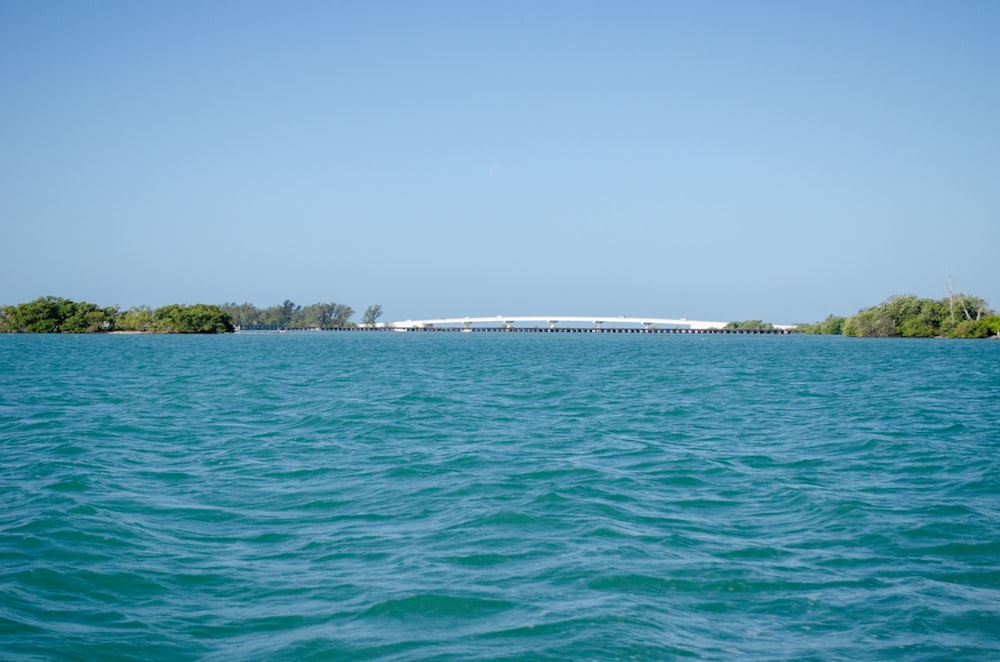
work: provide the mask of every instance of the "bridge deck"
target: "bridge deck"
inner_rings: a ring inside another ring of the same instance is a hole
[[[792,328],[777,328],[761,330],[706,328],[655,327],[617,326],[586,327],[578,326],[548,327],[536,326],[478,326],[466,327],[446,326],[412,327],[383,327],[363,329],[371,331],[390,331],[420,333],[456,333],[461,332],[484,333],[602,333],[625,334],[715,334],[738,335],[785,335],[795,333]]]
[[[459,325],[469,327],[478,324],[484,324],[496,326],[512,327],[516,324],[545,324],[554,328],[561,324],[588,324],[597,327],[608,325],[640,326],[647,328],[663,326],[667,327],[697,329],[722,329],[727,323],[710,321],[690,320],[683,318],[659,318],[615,316],[496,316],[491,317],[438,318],[438,319],[411,320],[392,322],[387,325],[396,328],[422,328]]]

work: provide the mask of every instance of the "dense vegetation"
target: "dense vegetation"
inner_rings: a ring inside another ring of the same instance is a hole
[[[900,337],[923,338],[931,337],[982,338],[1000,334],[1000,319],[984,300],[973,295],[954,294],[939,300],[935,300],[908,295],[895,296],[876,306],[868,307],[849,317],[830,316],[822,322],[801,326],[802,331],[815,334],[838,334],[857,337]]]
[[[146,307],[135,307],[123,312],[116,307],[100,307],[95,304],[48,296],[26,303],[10,306],[0,306],[0,332],[53,333],[95,333],[115,331],[128,331],[170,333],[231,333],[234,329],[231,317],[217,306],[203,304],[187,305],[173,304],[153,310]]]
[[[66,299],[54,297],[42,297],[33,301],[13,306],[0,306],[0,330],[14,332],[45,333],[86,333],[107,331],[113,328],[118,314],[117,307],[102,307],[86,302],[76,302]]]
[[[232,332],[236,326],[271,326],[285,328],[343,328],[355,325],[350,320],[354,313],[352,308],[343,304],[319,303],[302,307],[287,299],[283,304],[260,309],[249,303],[239,304],[227,303],[220,306],[203,304],[186,305],[174,304],[154,309],[144,306],[133,307],[121,312],[118,307],[100,307],[95,304],[48,296],[26,303],[9,306],[0,305],[0,332],[31,333],[95,333],[117,331],[164,333],[221,333]],[[381,305],[368,306],[364,314],[364,324],[373,325],[382,314]]]
[[[330,303],[316,303],[302,307],[290,300],[285,300],[282,304],[260,309],[250,303],[226,303],[219,307],[231,316],[234,324],[241,327],[260,326],[272,326],[286,328],[343,328],[351,325],[350,319],[355,312],[349,305]]]
[[[726,330],[759,331],[771,331],[775,328],[773,324],[764,322],[760,320],[747,320],[745,321],[733,321],[726,324],[724,328]]]

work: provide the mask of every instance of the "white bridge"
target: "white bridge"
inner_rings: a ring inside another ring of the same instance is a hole
[[[646,329],[666,328],[698,330],[715,330],[722,329],[726,326],[725,322],[690,320],[683,318],[676,319],[616,316],[496,316],[494,317],[473,317],[396,321],[379,325],[400,330],[419,329],[428,329],[444,327],[460,327],[468,329],[477,324],[510,329],[516,324],[546,324],[551,329],[556,329],[558,324],[578,325],[583,324],[591,325],[600,331],[604,325],[615,326],[628,326]]]

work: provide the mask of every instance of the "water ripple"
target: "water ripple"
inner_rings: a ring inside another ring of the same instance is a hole
[[[955,341],[883,342],[834,338],[456,334],[284,334],[194,338],[150,336],[82,337],[0,337],[0,485],[6,497],[0,518],[0,650],[4,659],[850,659],[995,659],[1000,652],[1000,474],[997,464],[1000,343]]]

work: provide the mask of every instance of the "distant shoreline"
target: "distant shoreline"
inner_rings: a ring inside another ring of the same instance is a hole
[[[1000,317],[982,298],[950,291],[946,298],[935,300],[908,295],[896,295],[876,306],[870,306],[849,317],[829,315],[826,320],[811,324],[777,325],[759,320],[721,322],[690,320],[686,318],[658,318],[615,316],[514,316],[443,318],[378,323],[382,310],[380,305],[369,306],[360,325],[350,320],[354,309],[342,304],[314,304],[304,307],[289,301],[262,310],[251,304],[173,304],[155,309],[141,306],[122,311],[116,306],[101,307],[96,304],[49,296],[13,306],[0,305],[0,332],[26,333],[207,334],[242,332],[283,332],[303,330],[427,332],[560,333],[620,333],[782,335],[801,333],[858,337],[949,338],[1000,338]],[[587,322],[594,326],[567,326]]]

